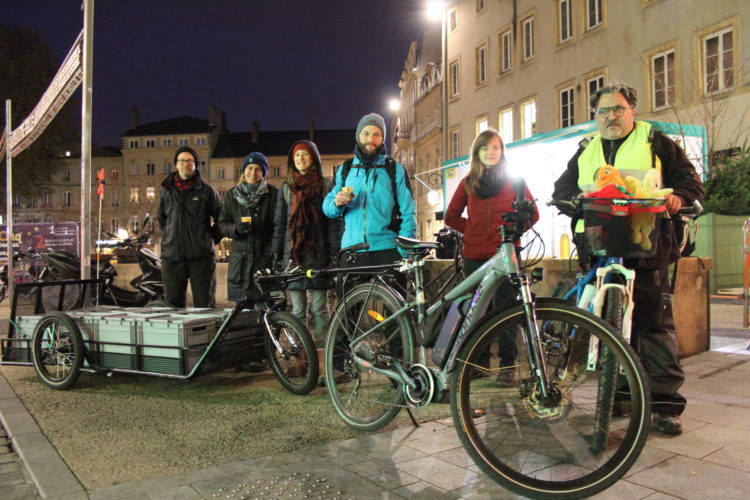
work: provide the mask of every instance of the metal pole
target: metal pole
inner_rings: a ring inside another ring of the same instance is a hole
[[[7,268],[7,280],[9,303],[12,312],[14,296],[13,238],[12,207],[12,200],[13,196],[12,191],[12,154],[11,133],[12,129],[11,116],[11,99],[5,100],[5,113],[6,135],[5,139],[6,149],[6,224],[7,246],[7,257],[8,261]]]
[[[448,156],[448,91],[447,56],[448,52],[447,41],[447,8],[444,8],[441,18],[441,39],[442,59],[441,63],[442,83],[442,90],[441,94],[442,106],[442,141],[441,166],[446,163]]]
[[[84,19],[82,61],[83,76],[82,85],[82,127],[81,150],[81,201],[80,224],[80,247],[81,279],[88,279],[91,275],[90,271],[91,233],[91,186],[92,182],[91,169],[92,88],[92,81],[93,29],[93,16],[94,0],[84,0],[83,6],[84,12]]]

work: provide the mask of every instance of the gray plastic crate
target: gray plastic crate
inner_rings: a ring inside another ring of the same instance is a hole
[[[179,353],[179,357],[141,356],[141,369],[147,372],[177,375],[186,375],[195,367],[207,346],[196,346],[186,349],[174,349],[174,351]]]
[[[97,318],[97,325],[96,329],[98,337],[99,349],[102,353],[109,353],[135,355],[135,344],[137,340],[140,318],[130,318],[126,316],[114,316],[110,317]],[[126,345],[116,345],[118,344],[128,344]]]
[[[147,347],[151,346],[169,346],[185,348],[208,343],[215,333],[215,318],[211,317],[197,318],[191,315],[170,315],[156,318],[140,320],[139,343],[143,345],[141,353],[144,356],[154,356],[170,358],[179,358],[181,354],[179,349],[169,348]]]

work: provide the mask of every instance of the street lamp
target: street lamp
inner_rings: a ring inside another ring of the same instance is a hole
[[[396,112],[400,109],[400,105],[401,103],[399,99],[394,99],[389,100],[388,106],[390,111],[395,113]]]

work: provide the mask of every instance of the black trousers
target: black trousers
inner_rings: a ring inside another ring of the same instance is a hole
[[[213,256],[193,260],[180,260],[162,259],[162,279],[164,286],[165,300],[175,307],[184,308],[186,304],[186,292],[188,281],[190,281],[194,307],[215,307],[215,292],[216,288],[215,267],[215,260]]]
[[[686,378],[678,359],[679,351],[675,333],[667,330],[659,323],[662,294],[670,291],[668,267],[651,270],[636,268],[636,277],[634,285],[634,296],[635,308],[633,316],[632,337],[631,341],[635,347],[649,378],[649,383],[652,396],[652,408],[653,412],[680,414],[685,410],[686,400],[678,391]]]
[[[516,342],[517,330],[504,330],[500,336],[499,347],[500,367],[514,366],[518,351]],[[500,285],[496,291],[492,307],[489,311],[496,309],[506,302],[512,302],[515,298],[515,291],[509,281],[505,280]],[[486,262],[463,258],[463,267],[465,276],[469,276]],[[480,364],[489,368],[489,363],[490,353],[488,352],[480,357]]]

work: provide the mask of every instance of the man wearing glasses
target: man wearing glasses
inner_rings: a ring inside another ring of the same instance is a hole
[[[568,200],[597,191],[594,177],[599,168],[605,165],[614,165],[620,172],[622,177],[630,176],[642,179],[649,170],[656,169],[660,172],[663,185],[658,187],[673,188],[673,193],[666,196],[666,209],[672,216],[682,207],[703,199],[703,185],[682,149],[672,140],[645,122],[635,120],[636,90],[624,84],[611,83],[597,92],[591,103],[599,133],[588,141],[582,141],[578,150],[568,163],[566,170],[555,183],[553,197],[557,200]],[[677,392],[684,380],[684,373],[678,361],[678,348],[674,332],[665,330],[658,319],[663,292],[669,293],[668,266],[680,257],[671,218],[665,217],[660,225],[656,255],[650,258],[626,260],[626,266],[636,270],[634,289],[635,306],[632,331],[640,357],[649,376],[655,427],[664,434],[680,434],[682,429],[679,416],[684,410],[687,400]],[[574,222],[581,267],[588,265],[584,256],[580,255],[583,220]],[[628,411],[616,401],[616,410]]]
[[[170,174],[163,180],[158,206],[157,217],[162,233],[161,252],[162,270],[165,298],[173,306],[183,308],[186,304],[186,290],[189,279],[190,282],[194,307],[215,307],[215,273],[214,244],[219,228],[213,225],[218,221],[221,208],[220,198],[216,190],[202,181],[197,167],[198,155],[192,148],[184,146],[177,149],[174,159],[177,171]]]

